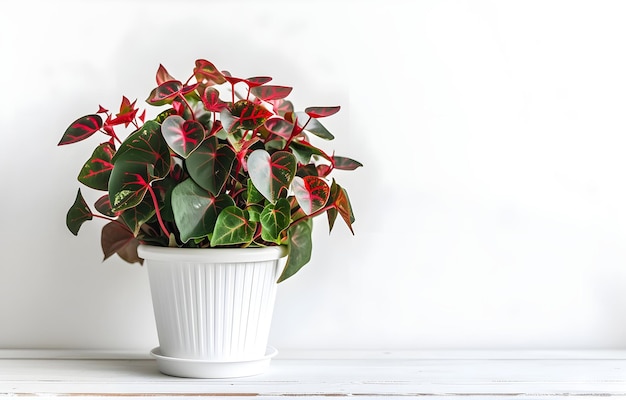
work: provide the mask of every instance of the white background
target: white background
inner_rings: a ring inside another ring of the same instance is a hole
[[[182,1],[2,2],[0,17],[0,158],[2,173],[0,204],[0,347],[79,348],[147,351],[158,344],[145,268],[126,264],[116,257],[102,263],[99,220],[84,225],[76,238],[65,228],[65,214],[79,186],[75,176],[100,138],[70,146],[56,147],[65,128],[77,117],[96,111],[99,104],[115,110],[123,94],[142,103],[155,84],[154,73],[161,62],[173,76],[187,79],[196,58],[204,58],[237,76],[270,75],[276,84],[295,86],[291,98],[299,109],[312,105],[342,105],[342,112],[323,121],[337,138],[324,148],[361,161],[366,167],[351,173],[339,171],[334,176],[348,190],[356,213],[355,237],[340,223],[329,238],[324,217],[316,223],[313,260],[300,273],[280,285],[269,343],[280,349],[383,349],[626,348],[626,185],[626,3],[618,1],[332,1]]]

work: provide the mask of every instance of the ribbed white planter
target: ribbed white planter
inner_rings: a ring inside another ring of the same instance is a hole
[[[207,378],[219,378],[251,375],[262,373],[269,365],[269,361],[276,351],[268,347],[268,340],[277,287],[276,282],[283,266],[282,261],[287,251],[285,247],[248,248],[244,249],[194,249],[161,247],[141,245],[138,249],[139,256],[144,259],[148,270],[159,343],[160,347],[152,351],[162,372],[177,376]]]

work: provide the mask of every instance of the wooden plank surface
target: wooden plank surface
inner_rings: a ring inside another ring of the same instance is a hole
[[[269,372],[257,376],[225,380],[204,380],[175,378],[160,374],[154,361],[138,354],[67,352],[0,350],[0,396],[36,397],[71,396],[75,398],[140,398],[163,398],[214,397],[268,399],[337,397],[380,398],[434,398],[537,399],[561,397],[590,398],[606,397],[626,399],[626,351],[566,352],[394,352],[283,352],[273,360]]]

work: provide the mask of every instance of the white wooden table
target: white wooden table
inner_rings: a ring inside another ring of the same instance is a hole
[[[307,351],[282,351],[272,362],[269,372],[257,376],[226,380],[205,380],[174,378],[159,373],[154,360],[143,354],[129,354],[101,352],[17,350],[0,350],[0,397],[41,398],[64,396],[75,398],[167,398],[290,399],[337,397],[353,397],[361,399],[400,398],[441,399],[457,398],[472,399],[549,399],[567,397],[578,399],[626,398],[626,350],[610,351],[410,351],[370,352],[334,351],[317,352]]]

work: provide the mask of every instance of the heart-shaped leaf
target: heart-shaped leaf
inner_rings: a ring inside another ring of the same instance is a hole
[[[171,115],[164,120],[161,126],[161,131],[166,142],[172,150],[183,158],[187,158],[200,144],[203,140],[205,135],[205,131],[202,125],[198,121],[190,120],[187,121],[182,117],[178,115]]]
[[[296,159],[291,153],[284,151],[280,151],[276,152],[271,155],[266,151],[262,149],[257,149],[250,154],[247,160],[247,166],[250,177],[254,185],[263,196],[273,204],[280,196],[282,190],[286,189],[291,183],[295,175],[297,163]]]
[[[189,174],[197,184],[214,195],[218,195],[222,190],[229,176],[234,161],[236,157],[234,150],[229,145],[220,145],[217,137],[211,136],[204,140],[201,144],[186,160],[186,164]]]
[[[109,143],[107,142],[97,146],[89,160],[85,163],[78,176],[78,180],[87,186],[97,190],[107,190],[109,178],[113,167],[112,159],[115,152],[114,147]]]
[[[268,85],[264,86],[259,86],[251,88],[251,93],[258,98],[266,101],[282,99],[288,96],[292,92],[292,87],[281,86],[273,85]]]
[[[112,221],[103,227],[101,235],[101,245],[104,255],[104,260],[116,253],[123,259],[130,263],[138,262],[142,264],[143,260],[137,255],[137,247],[139,243],[133,234],[121,224],[116,221]]]
[[[73,204],[68,211],[66,218],[66,224],[68,228],[72,234],[77,235],[79,230],[83,223],[89,220],[92,220],[92,213],[89,207],[85,201],[79,188],[77,194]]]
[[[142,225],[150,220],[156,213],[153,201],[150,197],[144,197],[142,201],[136,206],[125,210],[120,214],[120,218],[129,228],[135,236],[139,233]]]
[[[208,85],[221,84],[226,82],[224,75],[210,62],[202,59],[198,59],[195,63],[196,67],[194,69],[194,75],[197,81],[200,83]]]
[[[221,112],[225,108],[226,108],[228,104],[220,99],[218,90],[214,88],[207,88],[202,96],[202,101],[207,111],[216,112]]]
[[[225,194],[215,197],[199,186],[191,179],[187,179],[175,187],[172,193],[171,203],[176,224],[179,228],[181,241],[185,243],[191,239],[200,239],[205,237],[213,232],[218,216],[223,209],[235,205],[231,197]]]
[[[326,204],[330,195],[330,189],[327,183],[322,179],[316,176],[306,176],[302,177],[296,176],[291,185],[295,196],[301,208],[307,215],[311,215],[323,208]]]
[[[60,146],[81,141],[89,137],[99,130],[103,125],[102,118],[96,114],[90,114],[92,115],[87,115],[80,118],[75,121],[67,128],[58,144]]]
[[[282,198],[277,200],[276,204],[268,204],[263,210],[260,216],[260,220],[262,227],[261,236],[263,240],[276,243],[281,245],[281,233],[289,226],[290,220],[290,205],[288,199]]]
[[[288,230],[288,243],[289,255],[284,269],[277,282],[279,283],[287,279],[296,273],[305,265],[310,261],[312,250],[312,222],[310,219],[291,226]]]
[[[250,221],[249,215],[247,210],[242,210],[236,206],[231,206],[222,210],[219,215],[216,222],[214,232],[211,238],[211,245],[215,246],[239,244],[247,244],[251,242],[256,229],[257,223]]]
[[[179,81],[175,80],[171,80],[165,82],[161,84],[153,90],[145,101],[152,105],[158,106],[171,103],[181,92],[183,88],[183,84]]]

